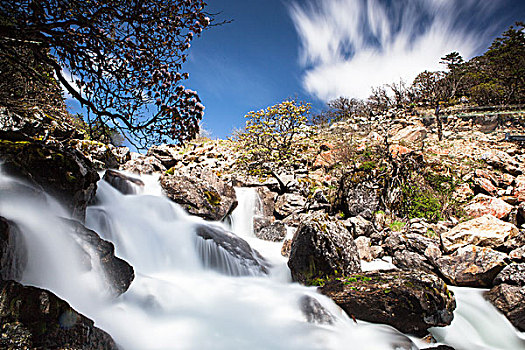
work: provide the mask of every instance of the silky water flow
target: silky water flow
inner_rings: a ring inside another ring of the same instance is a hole
[[[169,349],[259,349],[263,350],[352,349],[360,350],[413,349],[430,346],[400,333],[388,326],[350,320],[330,299],[316,293],[314,288],[291,283],[286,261],[280,254],[280,244],[260,240],[254,237],[252,223],[258,199],[254,189],[237,189],[239,204],[228,223],[210,223],[189,215],[161,194],[161,189],[155,176],[142,176],[145,188],[132,195],[123,195],[103,180],[99,181],[95,203],[87,209],[86,226],[114,244],[116,255],[126,260],[135,269],[135,278],[127,292],[116,297],[107,282],[96,249],[76,235],[66,220],[68,214],[53,198],[13,178],[0,174],[0,215],[16,223],[22,231],[29,258],[21,282],[50,290],[67,301],[78,311],[95,321],[95,325],[108,332],[123,350]],[[481,297],[480,291],[463,288],[455,290],[458,306],[452,326],[432,330],[434,337],[458,349],[524,349],[523,334],[516,331],[505,318]],[[324,322],[308,322],[309,316],[304,311],[305,299],[323,310]],[[87,255],[91,264],[85,263]]]

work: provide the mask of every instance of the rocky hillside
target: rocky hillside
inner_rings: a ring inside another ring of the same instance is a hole
[[[456,301],[446,285],[491,288],[486,296],[520,331],[525,329],[525,149],[522,144],[504,141],[506,133],[523,134],[525,114],[519,111],[471,113],[450,110],[443,114],[443,140],[438,140],[436,123],[430,111],[420,111],[418,116],[395,110],[371,119],[349,120],[326,126],[312,126],[292,145],[290,161],[249,162],[245,156],[248,149],[235,140],[198,139],[183,146],[161,145],[150,148],[145,154],[88,140],[73,128],[36,113],[29,119],[0,108],[0,154],[5,172],[24,179],[31,184],[31,191],[44,189],[63,201],[77,222],[75,231],[100,249],[116,295],[125,292],[133,278],[133,268],[113,256],[113,246],[82,226],[86,207],[96,192],[97,170],[114,169],[105,171],[104,179],[124,193],[133,193],[143,183],[132,175],[157,173],[166,195],[190,213],[208,220],[226,220],[238,203],[234,187],[255,187],[261,200],[253,225],[258,238],[282,243],[282,254],[288,257],[293,280],[305,284],[319,286],[319,291],[329,296],[352,317],[390,324],[402,331],[424,336],[428,328],[451,324]],[[1,305],[5,305],[13,292],[23,287],[8,281],[18,279],[25,260],[15,224],[2,220],[2,284]],[[39,338],[30,322],[22,318],[23,313],[1,313],[8,315],[0,338],[13,344],[47,344],[48,338]],[[371,261],[375,259],[390,260],[397,269],[388,271],[362,271],[360,260]],[[111,338],[102,335],[96,339],[78,340],[98,343],[97,348],[114,348]],[[24,290],[23,294],[32,300],[47,291]],[[236,241],[223,243],[224,247],[245,245]],[[82,319],[82,327],[95,328],[89,320]],[[260,259],[255,255],[252,260],[258,264]],[[48,317],[61,316],[53,311]]]

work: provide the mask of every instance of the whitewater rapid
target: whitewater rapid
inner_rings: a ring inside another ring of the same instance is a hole
[[[86,226],[114,244],[116,255],[127,261],[135,269],[135,278],[128,291],[118,297],[113,296],[102,269],[97,262],[96,251],[73,236],[60,218],[69,216],[58,202],[48,196],[36,196],[33,192],[13,191],[21,182],[0,174],[0,214],[18,224],[27,243],[29,260],[21,282],[50,290],[67,301],[81,313],[94,320],[96,325],[108,332],[124,350],[171,349],[259,349],[263,350],[356,349],[362,350],[409,349],[430,346],[409,338],[390,327],[351,320],[329,299],[316,293],[315,288],[305,287],[291,282],[285,258],[280,255],[281,244],[259,240],[254,236],[251,224],[258,199],[254,190],[238,189],[239,206],[233,213],[230,224],[205,222],[199,218],[189,216],[178,206],[162,195],[156,176],[143,176],[144,189],[133,195],[123,195],[104,181],[99,182],[95,204],[87,209]],[[513,350],[524,348],[521,334],[483,298],[478,290],[455,288],[458,306],[452,326],[432,330],[434,337],[458,349],[490,349]],[[232,231],[244,239],[264,257],[270,267],[268,275],[244,269],[239,273],[238,262],[213,245],[202,246],[202,242],[195,234],[197,225],[208,225]],[[333,324],[310,324],[300,306],[305,295],[315,298],[335,318]],[[91,267],[87,270],[78,244],[91,256]],[[210,257],[214,264],[225,264],[226,268],[212,270],[204,257]]]

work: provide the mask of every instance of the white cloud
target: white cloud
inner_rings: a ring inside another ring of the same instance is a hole
[[[419,72],[426,70],[438,70],[444,68],[439,63],[440,57],[457,50],[466,58],[473,57],[487,42],[487,36],[494,33],[496,21],[488,21],[494,25],[480,28],[479,23],[489,17],[499,5],[499,1],[485,0],[396,0],[392,1],[372,0],[309,0],[305,2],[293,2],[289,9],[300,40],[300,61],[305,70],[302,84],[308,92],[318,98],[325,101],[341,96],[366,98],[372,87],[403,80],[410,83]]]

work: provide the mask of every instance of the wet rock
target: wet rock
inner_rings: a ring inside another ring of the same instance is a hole
[[[352,273],[361,271],[359,256],[356,245],[351,235],[341,223],[330,218],[325,214],[319,213],[315,213],[303,222],[298,228],[293,238],[288,266],[290,268],[293,280],[301,283],[306,284],[313,279],[337,275],[346,275]]]
[[[500,199],[482,194],[476,195],[464,209],[469,216],[473,218],[480,217],[484,215],[489,214],[499,219],[503,219],[507,218],[513,209],[513,206]]]
[[[451,255],[445,256],[438,259],[436,263],[440,272],[451,284],[459,286],[482,287],[491,287],[494,279],[499,272],[506,266],[508,259],[506,254],[484,247],[484,248],[472,245],[468,245],[459,249]]]
[[[14,141],[0,140],[0,159],[4,160],[3,169],[6,174],[22,178],[32,184],[41,186],[50,194],[61,201],[74,217],[82,221],[84,220],[86,207],[95,194],[96,186],[99,177],[89,160],[76,150],[69,149],[59,144],[49,145],[36,141]]]
[[[304,295],[299,301],[300,307],[304,315],[306,316],[307,322],[311,323],[322,324],[334,324],[335,320],[334,316],[322,306],[318,300],[308,295]]]
[[[291,193],[285,193],[277,198],[275,205],[275,212],[279,217],[283,218],[288,216],[295,212],[303,210],[306,204],[306,199],[302,196],[297,194]]]
[[[0,330],[0,348],[7,349],[36,349],[88,349],[117,350],[118,348],[110,336],[105,332],[94,326],[93,321],[80,314],[70,307],[68,303],[46,290],[33,287],[25,287],[13,281],[0,281],[0,322],[2,326]]]
[[[500,310],[517,329],[523,332],[525,331],[525,287],[521,287],[507,284],[499,284],[486,293],[485,296],[494,306]]]
[[[419,335],[425,335],[428,328],[432,327],[449,325],[453,318],[453,312],[456,306],[454,296],[447,288],[446,284],[436,275],[418,271],[389,270],[385,271],[366,272],[358,275],[350,275],[340,279],[327,282],[319,291],[334,300],[347,314],[366,321],[389,324],[403,332]]]
[[[285,224],[280,221],[276,221],[267,226],[264,227],[254,234],[260,239],[275,242],[281,241],[285,238],[287,233]]]
[[[19,281],[27,264],[27,248],[23,237],[16,224],[0,216],[0,279],[5,280],[12,280]]]
[[[257,210],[256,214],[265,217],[269,217],[273,216],[275,207],[275,199],[278,195],[276,193],[271,191],[265,186],[261,186],[256,189],[260,202],[256,209]]]
[[[520,264],[511,264],[507,266],[498,274],[494,280],[493,284],[495,285],[502,284],[506,284],[513,285],[521,287],[525,287],[525,262]]]
[[[479,246],[495,248],[501,246],[508,240],[518,235],[519,231],[515,226],[498,219],[491,215],[484,215],[484,216],[461,223],[449,231],[441,235],[442,242],[445,251],[450,252],[467,245],[472,244]]]
[[[116,295],[124,293],[129,287],[135,276],[133,268],[124,260],[115,256],[114,247],[112,243],[103,239],[95,232],[87,228],[77,221],[73,220],[63,219],[65,226],[71,229],[71,233],[80,239],[82,243],[90,245],[95,251],[97,256],[92,258],[98,258],[106,276],[108,283]],[[81,243],[79,248],[83,250],[86,257],[90,256],[88,251],[84,250]]]
[[[230,232],[225,231],[218,227],[207,225],[198,225],[195,230],[196,236],[202,239],[197,241],[197,248],[203,260],[204,266],[226,274],[235,276],[268,274],[270,266],[266,261],[256,250],[252,249],[246,241]]]
[[[138,188],[144,188],[144,182],[140,179],[125,175],[117,171],[113,170],[106,170],[105,175],[104,173],[103,179],[120,192],[124,194],[136,194]]]
[[[233,211],[238,204],[234,188],[221,180],[211,171],[194,172],[191,176],[165,173],[160,179],[161,186],[168,198],[182,206],[189,214],[198,216],[208,220],[217,221],[223,219]]]

